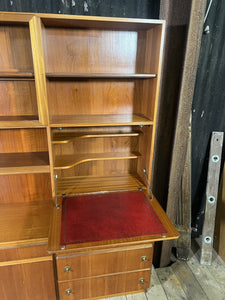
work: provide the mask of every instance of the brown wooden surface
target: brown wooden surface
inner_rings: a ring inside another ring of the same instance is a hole
[[[59,78],[61,79],[66,78],[82,79],[89,78],[100,78],[104,79],[115,78],[138,78],[142,79],[147,78],[155,78],[156,76],[156,74],[148,74],[128,73],[84,73],[64,72],[48,72],[47,74],[46,72],[46,77],[50,79]]]
[[[0,141],[1,139],[0,148],[0,153],[15,153],[36,152],[43,152],[48,151],[46,132],[46,130],[44,129],[6,129],[0,131]]]
[[[87,114],[89,115],[57,115],[51,116],[50,123],[51,123],[50,127],[59,127],[63,126],[66,127],[75,126],[80,127],[84,126],[88,127],[93,126],[101,126],[108,125],[106,126],[121,125],[149,125],[153,124],[152,120],[151,120],[147,118],[143,115],[135,114],[119,114],[121,115],[115,114],[97,115],[93,115]]]
[[[27,26],[15,25],[0,25],[0,38],[1,42],[0,57],[0,71],[7,71],[11,70],[13,71],[16,69],[20,71],[28,71],[33,70],[32,54],[31,47],[29,31],[28,22]]]
[[[202,233],[202,240],[200,264],[211,265],[212,261],[213,239],[214,235],[215,221],[216,214],[217,200],[219,184],[219,180],[221,169],[220,170],[221,165],[222,151],[223,144],[224,134],[223,132],[212,132],[210,147],[209,159],[207,179],[206,193],[205,202],[205,212]],[[208,236],[212,241],[206,244],[205,240]],[[213,159],[214,155],[219,158],[215,161]],[[210,202],[211,197],[215,197],[211,199],[214,201]]]
[[[92,133],[79,132],[81,133],[73,132],[65,132],[67,133],[61,132],[63,133],[58,132],[58,133],[53,135],[53,139],[52,144],[64,144],[72,142],[77,140],[86,138],[111,137],[137,136],[141,133],[140,132],[122,133],[98,133],[90,132]]]
[[[134,153],[118,152],[120,153],[115,152],[113,153],[91,153],[80,155],[66,155],[56,156],[55,158],[55,162],[54,169],[67,169],[77,165],[83,163],[90,161],[103,160],[113,160],[130,159],[134,159],[139,158],[137,157],[141,155],[138,153]]]
[[[13,80],[20,80],[24,79],[25,80],[30,79],[34,79],[34,73],[31,71],[22,71],[15,69],[12,69],[8,70],[0,71],[0,80],[4,80],[4,78],[11,78]]]
[[[152,243],[156,241],[163,240],[167,240],[174,239],[178,238],[179,235],[173,224],[171,222],[164,211],[161,207],[155,197],[150,202],[154,210],[161,221],[164,227],[167,231],[167,234],[164,236],[160,235],[146,236],[131,238],[112,240],[97,242],[77,244],[71,245],[67,245],[66,248],[62,250],[60,244],[61,217],[61,206],[58,210],[55,206],[53,209],[50,223],[49,238],[48,249],[50,253],[64,253],[68,252],[72,250],[77,252],[82,251],[87,251],[109,247],[127,246],[131,246],[137,244],[141,244]],[[58,199],[59,204],[61,204],[61,199]]]
[[[3,262],[7,262],[10,264],[11,261],[20,261],[28,259],[34,259],[42,257],[49,257],[49,255],[47,251],[47,243],[42,244],[44,245],[26,246],[15,247],[6,249],[0,249],[0,264]]]
[[[82,278],[87,277],[98,276],[116,273],[147,269],[151,268],[153,248],[152,247],[133,250],[119,251],[110,252],[98,254],[76,255],[72,256],[72,255],[63,258],[57,257],[57,265],[58,281],[62,281]],[[69,266],[71,269],[68,273],[64,271],[65,266]],[[146,256],[146,261],[142,261],[142,256]]]
[[[167,213],[173,222],[175,222],[177,211],[177,200],[180,196],[180,192],[182,188],[181,184],[181,180],[184,168],[186,150],[187,148],[189,119],[191,108],[198,62],[199,53],[200,49],[204,16],[205,14],[206,0],[193,0],[191,9],[186,52],[184,62],[184,67],[182,77],[181,88],[179,98],[179,104],[175,134],[171,167],[170,174],[168,195],[167,208]],[[172,245],[171,243],[163,243],[161,255],[160,265],[165,266],[170,262],[170,258]]]
[[[53,272],[52,261],[44,261],[42,262],[36,262],[10,266],[0,267],[0,284],[1,298],[5,300],[17,299],[30,300],[30,299],[37,300],[56,300],[55,294],[54,279]]]
[[[48,233],[49,229],[49,221],[50,215],[51,205],[49,201],[38,201],[40,202],[18,203],[12,203],[0,204],[0,246],[4,247],[16,245],[40,243],[47,242]]]
[[[68,194],[73,195],[81,193],[92,193],[106,191],[114,191],[133,190],[137,190],[139,187],[145,189],[145,186],[137,175],[133,175],[127,174],[129,175],[117,176],[102,176],[104,177],[98,176],[83,176],[69,177],[59,178],[57,184],[57,193],[59,196],[64,193]]]
[[[36,172],[38,173],[20,174],[0,175],[0,191],[1,189],[0,198],[0,204],[7,203],[17,203],[37,201],[41,201],[51,199],[51,189],[50,174],[46,173],[40,173]],[[32,167],[31,170],[32,172]]]
[[[35,173],[41,173],[48,172],[50,171],[49,166],[48,152],[28,152],[24,153],[5,153],[0,155],[0,175],[7,174],[14,174]]]
[[[7,117],[0,117],[0,129],[9,128],[42,128],[43,126],[38,120],[38,116],[32,116],[28,118],[28,116],[12,117],[11,115],[10,117],[6,116]],[[29,122],[28,120],[29,118]]]
[[[218,253],[221,258],[225,261],[225,212],[224,214],[225,208],[224,210],[225,204],[225,167],[223,164],[223,171],[220,183],[219,193],[218,196],[218,200],[216,216],[215,230],[214,243],[214,247]]]
[[[33,81],[4,81],[0,80],[0,116],[28,116],[28,117],[33,116],[37,116],[38,113],[37,110],[36,98],[35,85]]]
[[[121,274],[108,276],[104,276],[86,279],[76,280],[66,282],[62,283],[59,283],[59,289],[60,299],[67,299],[69,295],[66,295],[65,290],[71,288],[72,292],[70,296],[71,299],[81,299],[104,296],[109,296],[121,293],[125,294],[125,293],[133,291],[143,291],[149,287],[150,281],[150,271],[140,271],[138,272],[125,273]],[[140,278],[144,278],[145,280],[144,284],[140,283]]]
[[[30,27],[31,44],[32,48],[33,59],[34,65],[35,79],[37,98],[37,102],[40,122],[44,125],[47,125],[49,117],[48,112],[47,98],[46,85],[45,70],[43,54],[42,35],[42,30],[43,26],[40,20],[41,19],[37,17],[33,17],[29,23]]]

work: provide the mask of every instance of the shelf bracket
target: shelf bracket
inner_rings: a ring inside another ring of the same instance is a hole
[[[148,178],[146,173],[146,169],[144,167],[143,171],[146,181],[149,191],[150,194],[149,197],[150,200],[153,200],[153,195],[151,187],[149,183]]]

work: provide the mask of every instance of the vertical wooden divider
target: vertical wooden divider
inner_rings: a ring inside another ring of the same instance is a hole
[[[53,160],[51,138],[51,133],[49,125],[49,114],[47,96],[47,91],[45,69],[44,57],[43,44],[43,36],[44,26],[39,17],[35,16],[29,21],[31,42],[33,58],[35,81],[38,109],[39,115],[39,119],[42,124],[46,126],[47,134],[48,145],[51,177],[52,192],[52,196],[55,197],[55,186],[54,177]]]

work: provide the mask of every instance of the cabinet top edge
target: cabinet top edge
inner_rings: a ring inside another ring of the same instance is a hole
[[[162,25],[166,22],[164,20],[156,19],[149,19],[131,18],[109,17],[96,16],[76,15],[58,14],[36,13],[14,12],[8,12],[0,11],[0,22],[19,22],[17,23],[29,22],[33,17],[37,17],[41,19],[44,24],[48,26],[56,26],[57,24],[61,26],[63,21],[67,23],[66,25],[71,26],[73,22],[80,22],[80,25],[85,27],[91,25],[95,26],[98,25],[102,25],[106,23],[110,24],[119,25],[122,27],[123,23],[127,28],[128,24],[129,24],[141,29],[147,29],[153,27],[157,25]],[[91,24],[84,24],[85,21]]]

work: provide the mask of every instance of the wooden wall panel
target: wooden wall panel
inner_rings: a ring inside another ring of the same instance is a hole
[[[33,65],[31,47],[29,32],[29,26],[11,25],[0,25],[0,38],[1,42],[0,53],[0,71],[13,70],[26,70],[28,71],[33,70]]]
[[[37,129],[5,129],[0,131],[0,153],[29,152],[31,152],[48,151],[47,138],[45,129],[41,129],[35,128]]]
[[[36,174],[29,174],[7,175],[0,175],[0,203],[7,203],[26,202],[41,201],[51,199],[51,187],[50,174],[46,173],[40,173]]]

